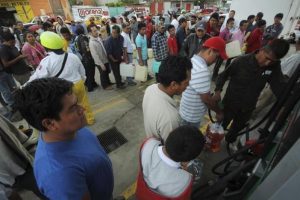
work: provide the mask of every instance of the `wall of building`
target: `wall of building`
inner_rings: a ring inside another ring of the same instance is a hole
[[[95,1],[93,0],[83,0],[83,5],[90,5],[95,6]]]
[[[71,8],[68,0],[60,0],[64,11],[65,17],[65,19],[69,20],[73,20],[73,16],[71,12]]]
[[[47,15],[52,14],[52,10],[48,0],[29,0],[29,2],[31,6],[33,12],[35,16],[38,16],[42,14],[46,14]],[[43,9],[45,13],[41,13],[41,9]]]

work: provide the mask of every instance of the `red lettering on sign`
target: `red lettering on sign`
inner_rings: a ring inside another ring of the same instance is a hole
[[[86,16],[91,14],[96,15],[108,15],[108,11],[103,11],[103,9],[101,8],[87,8],[85,9],[78,9],[79,16],[82,18],[86,17]]]

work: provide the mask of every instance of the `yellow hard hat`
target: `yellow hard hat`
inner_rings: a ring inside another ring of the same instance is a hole
[[[41,44],[45,47],[49,49],[55,50],[62,49],[63,47],[63,40],[59,35],[55,33],[50,31],[45,31],[47,32],[43,32],[40,37]]]

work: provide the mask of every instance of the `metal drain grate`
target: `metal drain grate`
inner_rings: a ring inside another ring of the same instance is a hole
[[[125,144],[128,140],[120,133],[116,127],[113,127],[101,133],[97,137],[100,143],[103,147],[105,149],[106,153],[109,153],[120,147],[121,145]]]

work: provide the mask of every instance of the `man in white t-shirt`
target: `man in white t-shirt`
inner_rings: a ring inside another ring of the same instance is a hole
[[[176,32],[177,30],[179,25],[179,21],[177,19],[176,14],[174,14],[172,15],[172,19],[171,23],[175,28]]]
[[[133,63],[133,48],[131,40],[129,34],[131,30],[130,24],[126,23],[123,23],[122,26],[122,31],[121,35],[123,36],[124,40],[123,46],[124,50],[124,59],[127,64],[132,63]],[[129,86],[133,86],[136,85],[136,82],[133,81],[134,78],[132,77],[127,77],[127,81]]]
[[[162,62],[159,70],[158,77],[158,84],[154,84],[150,86],[146,89],[145,94],[143,100],[143,110],[145,130],[148,137],[155,136],[164,140],[165,140],[170,132],[179,126],[180,118],[178,113],[177,104],[173,97],[175,95],[180,95],[187,87],[189,82],[192,65],[188,58],[182,58],[175,56],[170,56],[168,59]]]
[[[187,88],[184,92],[180,104],[180,108],[179,112],[181,117],[181,125],[191,125],[199,128],[201,121],[207,110],[207,107],[211,109],[217,113],[216,117],[218,121],[222,121],[223,113],[218,104],[219,99],[211,96],[210,90],[211,84],[211,75],[208,66],[214,63],[219,55],[224,59],[228,59],[225,50],[225,42],[222,38],[218,37],[212,37],[205,41],[202,48],[199,53],[194,55],[191,59],[193,66],[191,74],[191,79]]]
[[[226,17],[220,29],[220,33],[221,32],[226,28],[226,23],[229,18],[234,18],[234,23],[234,25],[232,29],[230,29],[231,34],[232,33],[238,30],[240,21],[237,19],[233,17],[235,16],[235,10],[231,10],[227,16],[226,14]]]

